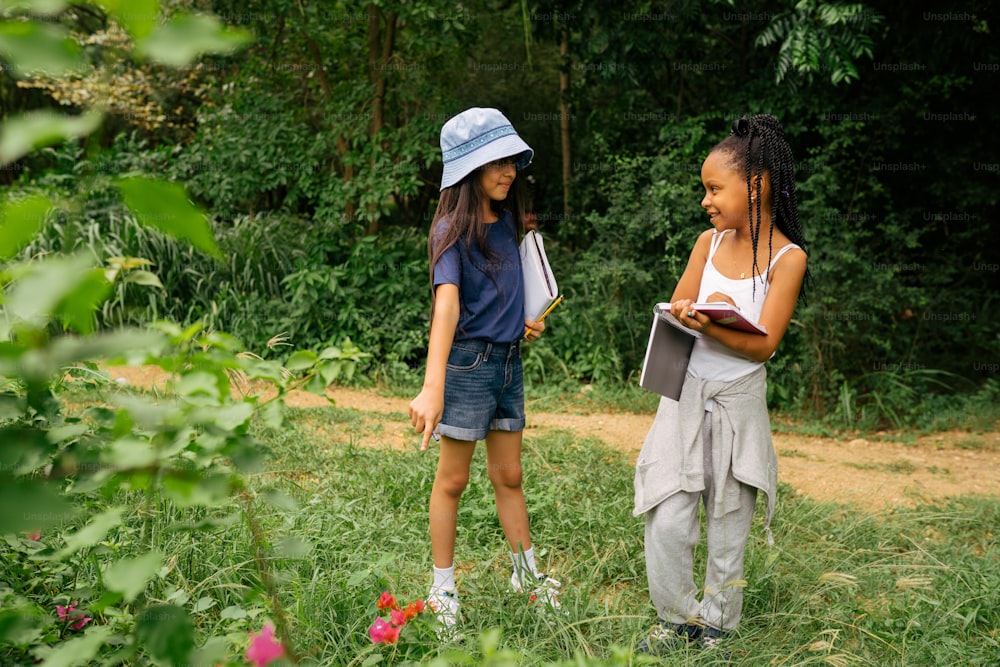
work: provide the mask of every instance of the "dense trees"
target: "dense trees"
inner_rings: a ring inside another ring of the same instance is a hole
[[[77,103],[81,94],[106,95],[108,113],[97,139],[82,147],[66,146],[8,165],[0,178],[21,187],[60,190],[88,177],[95,188],[89,209],[68,215],[34,249],[82,242],[69,226],[95,226],[107,252],[147,256],[157,263],[166,294],[135,294],[136,319],[165,311],[181,319],[206,318],[260,349],[272,334],[287,330],[299,345],[334,342],[348,336],[376,357],[380,373],[404,374],[421,363],[427,299],[423,240],[436,199],[440,167],[436,134],[443,121],[466,106],[499,106],[537,151],[526,185],[568,301],[528,367],[578,380],[627,380],[640,364],[652,304],[668,296],[692,239],[705,225],[698,203],[700,161],[738,114],[767,111],[781,118],[794,144],[814,282],[771,369],[772,397],[777,404],[891,422],[915,406],[928,389],[995,395],[1000,346],[994,315],[998,256],[988,240],[997,205],[998,138],[990,96],[1000,72],[996,8],[985,2],[945,3],[932,10],[894,0],[851,4],[815,1],[774,3],[517,1],[332,2],[177,0],[171,6],[199,8],[256,37],[237,57],[213,56],[175,72],[142,60],[130,66],[116,56],[115,23],[104,15],[64,12],[51,20],[74,29],[97,72],[66,79],[3,76],[0,94],[4,112]],[[100,188],[100,178],[137,169],[179,180],[215,220],[225,264],[131,231],[113,192]]]

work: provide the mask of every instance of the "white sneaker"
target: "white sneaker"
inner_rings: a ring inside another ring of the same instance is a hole
[[[431,590],[426,602],[429,607],[433,610],[441,626],[438,630],[439,638],[452,637],[455,629],[459,622],[459,613],[460,603],[456,591],[452,589],[437,588]]]
[[[529,597],[530,604],[540,601],[544,603],[553,609],[560,609],[560,604],[558,598],[558,589],[561,585],[560,582],[543,574],[537,574],[535,585]],[[511,584],[514,591],[518,593],[523,593],[524,591],[521,580],[517,572],[512,572],[511,579]]]

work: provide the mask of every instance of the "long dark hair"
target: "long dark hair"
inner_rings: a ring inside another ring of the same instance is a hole
[[[500,258],[497,252],[488,246],[487,241],[489,230],[488,224],[483,218],[482,200],[489,198],[480,183],[480,168],[472,171],[456,184],[441,191],[437,207],[431,223],[428,240],[429,274],[432,297],[432,317],[434,301],[434,272],[437,261],[443,253],[457,243],[464,243],[467,251],[474,245],[487,260],[487,266],[475,267],[484,271],[495,282]],[[506,209],[512,215],[518,242],[523,234],[524,209],[520,178],[515,178],[506,199],[502,201],[490,201],[492,211],[500,217]],[[443,230],[437,230],[441,219],[448,219]]]
[[[768,177],[770,185],[770,213],[773,224],[793,242],[805,251],[807,246],[798,213],[794,169],[794,160],[791,149],[779,121],[771,114],[758,114],[750,117],[744,116],[733,121],[731,134],[713,148],[729,156],[735,169],[745,172],[746,177],[748,212],[750,220],[750,236],[753,253],[752,276],[761,275],[757,256],[763,205],[762,182],[764,175]],[[771,263],[773,231],[772,225],[768,240],[768,267]],[[804,296],[805,279],[799,293]]]

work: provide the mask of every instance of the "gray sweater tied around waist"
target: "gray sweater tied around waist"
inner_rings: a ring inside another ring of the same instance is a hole
[[[642,515],[678,491],[704,492],[703,429],[706,401],[711,398],[714,404],[711,414],[715,491],[710,501],[714,517],[720,517],[739,508],[739,483],[750,485],[764,492],[767,498],[765,528],[769,545],[773,543],[770,524],[774,509],[777,484],[777,458],[773,445],[766,403],[766,370],[762,367],[731,382],[707,381],[688,374],[678,402],[662,397],[656,416],[643,444],[636,464],[634,516]]]

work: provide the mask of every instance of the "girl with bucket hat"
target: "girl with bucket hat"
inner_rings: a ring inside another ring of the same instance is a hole
[[[447,632],[460,621],[454,571],[458,503],[467,484],[474,447],[479,439],[486,442],[488,476],[493,486],[498,517],[511,551],[512,589],[556,608],[558,582],[538,572],[530,537],[528,515],[522,485],[521,448],[525,420],[520,342],[537,340],[545,324],[524,319],[523,284],[518,238],[523,226],[523,208],[513,187],[519,170],[530,164],[534,152],[518,135],[508,119],[495,108],[470,108],[445,122],[439,137],[444,165],[438,206],[431,225],[428,242],[432,291],[432,312],[425,378],[421,393],[408,405],[412,425],[423,434],[421,450],[426,450],[432,436],[440,445],[438,466],[431,494],[429,518],[434,570],[428,602]]]

